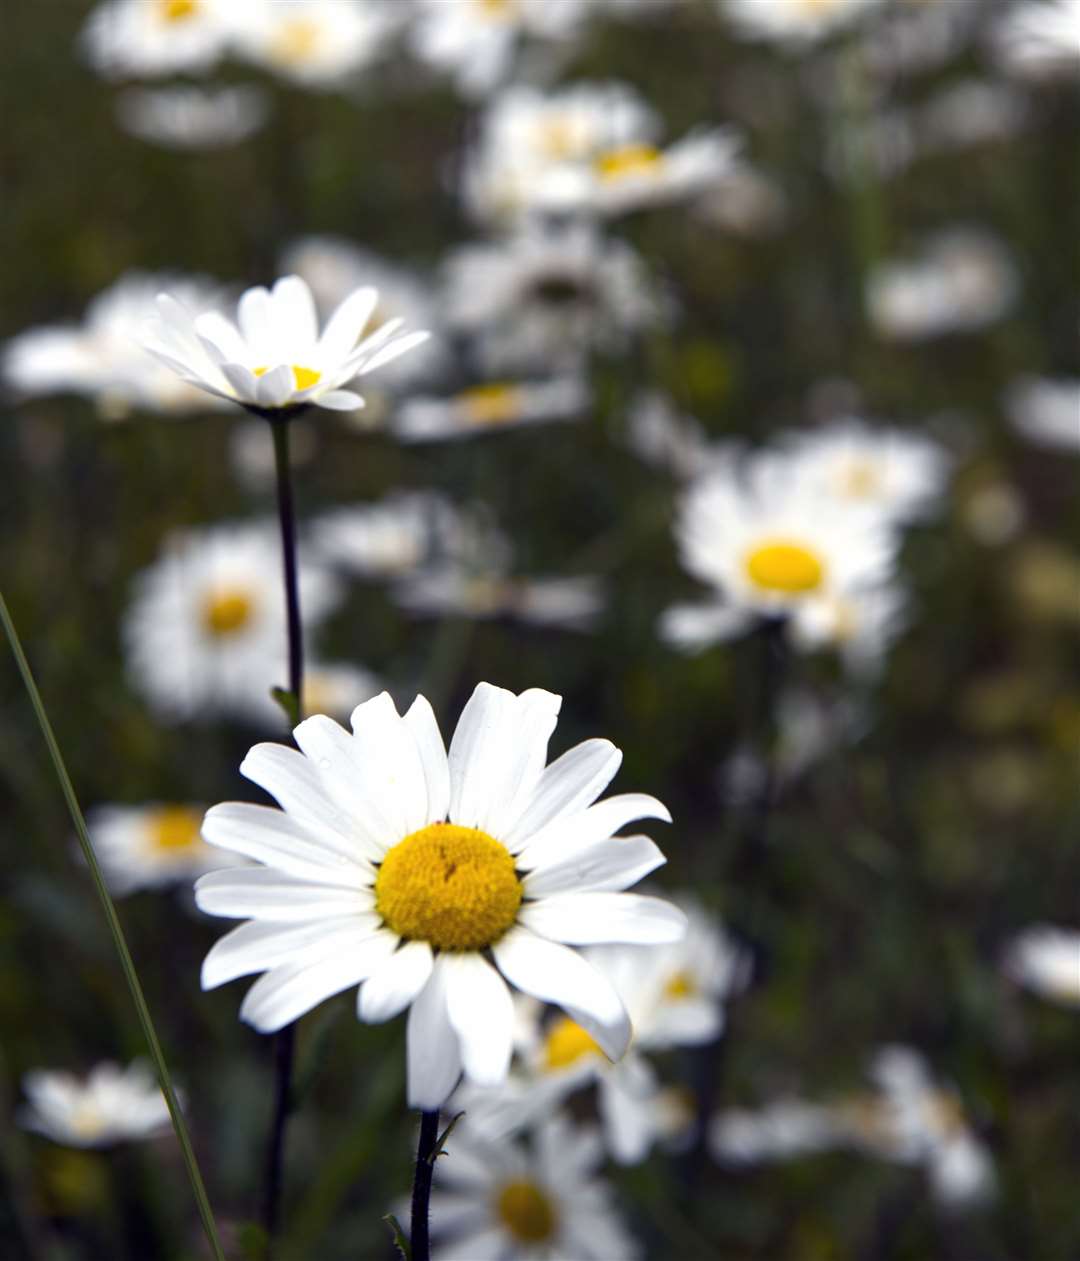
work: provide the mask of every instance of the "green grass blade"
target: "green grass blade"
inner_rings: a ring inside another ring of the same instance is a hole
[[[0,592],[0,618],[45,741],[120,960],[121,966],[157,1073],[183,1157],[205,1233],[216,1261],[225,1261],[215,1221],[187,1127],[173,1086],[168,1068],[122,928],[91,843],[85,821],[50,722],[4,598]]]

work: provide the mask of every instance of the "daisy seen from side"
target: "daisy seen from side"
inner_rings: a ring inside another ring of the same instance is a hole
[[[84,1079],[66,1071],[34,1070],[23,1076],[23,1089],[28,1102],[18,1118],[22,1127],[42,1134],[54,1142],[65,1146],[83,1148],[104,1148],[126,1141],[135,1141],[157,1136],[169,1129],[171,1122],[165,1099],[148,1065],[139,1060],[124,1068],[112,1062],[98,1063]]]

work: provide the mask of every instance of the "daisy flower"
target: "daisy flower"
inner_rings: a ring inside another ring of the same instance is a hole
[[[216,943],[203,964],[204,989],[261,971],[241,1006],[241,1017],[264,1033],[281,1029],[327,998],[359,983],[358,1017],[380,1023],[407,1009],[408,1103],[428,1111],[444,1103],[461,1073],[480,1086],[504,1081],[512,1051],[513,1011],[508,982],[542,1000],[559,1004],[616,1060],[630,1044],[630,1020],[614,988],[572,948],[602,941],[669,942],[683,933],[683,913],[661,900],[622,892],[665,860],[647,837],[614,837],[615,830],[634,819],[671,817],[659,800],[634,793],[594,803],[622,761],[620,752],[606,740],[586,740],[545,768],[547,742],[556,724],[561,698],[543,691],[509,692],[482,682],[466,704],[447,753],[429,703],[419,696],[403,718],[386,693],[356,708],[350,734],[326,717],[309,718],[293,731],[300,751],[267,744],[254,747],[240,772],[274,796],[282,808],[234,803],[212,807],[203,823],[205,840],[256,860],[262,866],[206,875],[196,885],[196,902],[206,913],[248,920]]]
[[[237,50],[247,59],[282,78],[307,88],[335,88],[348,75],[370,64],[378,55],[393,24],[393,7],[364,0],[275,0],[239,8],[235,34]]]
[[[241,717],[260,724],[272,721],[277,711],[268,689],[285,676],[286,616],[281,580],[280,546],[274,524],[263,522],[174,533],[167,541],[161,558],[135,578],[133,599],[123,625],[129,675],[134,685],[164,721],[172,722],[221,714]],[[306,625],[313,626],[335,606],[340,591],[334,578],[301,557],[299,576],[301,604]]]
[[[1006,70],[1025,77],[1046,78],[1077,73],[1080,68],[1080,0],[1032,0],[1008,9],[999,20],[992,39],[998,60]]]
[[[150,1138],[163,1133],[171,1124],[166,1102],[148,1065],[138,1061],[125,1068],[109,1061],[96,1065],[84,1080],[64,1071],[35,1070],[24,1075],[23,1087],[28,1103],[19,1116],[22,1127],[43,1134],[54,1142],[68,1147],[95,1148],[108,1147],[120,1142]]]
[[[466,389],[446,398],[418,396],[405,400],[392,419],[392,430],[402,441],[412,442],[459,439],[502,430],[551,421],[567,422],[580,419],[590,400],[588,388],[579,376],[571,375],[544,381],[489,381]]]
[[[231,34],[230,16],[234,0],[109,0],[92,11],[81,33],[84,55],[98,73],[111,77],[156,77],[177,73],[200,73],[210,68],[223,55]]]
[[[267,96],[254,86],[207,89],[194,87],[132,88],[118,95],[115,112],[122,128],[134,137],[168,148],[186,151],[218,149],[235,145],[251,137],[265,122],[268,112]]]
[[[652,392],[639,395],[629,408],[625,441],[627,446],[644,462],[681,480],[690,478],[704,471],[713,455],[701,423],[695,418],[677,413],[671,398]]]
[[[1065,1005],[1080,1008],[1080,931],[1048,925],[1037,925],[1023,931],[1010,943],[1004,958],[1004,970],[1012,980],[1047,998]]]
[[[313,547],[330,563],[365,578],[398,578],[413,572],[442,555],[458,555],[465,549],[475,532],[474,524],[443,496],[433,491],[391,492],[379,502],[330,509],[314,520],[309,532]]]
[[[480,619],[506,617],[537,626],[585,632],[593,629],[605,606],[604,586],[598,578],[586,575],[566,577],[512,577],[498,570],[479,571],[451,558],[440,565],[428,567],[409,576],[395,587],[393,597],[401,607],[415,614],[442,617],[466,617]]]
[[[791,459],[770,454],[753,457],[742,469],[733,461],[722,463],[698,478],[681,497],[676,530],[682,564],[692,575],[715,588],[717,597],[709,604],[672,607],[664,616],[660,629],[669,642],[687,650],[698,650],[717,640],[740,633],[759,617],[785,617],[796,635],[815,643],[821,638],[815,632],[824,619],[821,606],[882,585],[892,576],[897,538],[882,516],[863,511],[857,513],[799,484]]]
[[[214,395],[262,413],[313,405],[328,409],[352,411],[363,406],[361,395],[342,387],[404,354],[427,339],[425,331],[398,335],[402,320],[393,320],[360,340],[378,304],[376,289],[358,288],[341,303],[320,335],[314,300],[307,284],[295,275],[278,280],[271,291],[258,286],[244,292],[238,306],[238,326],[215,310],[194,314],[168,293],[158,295],[156,319],[145,329],[145,348],[184,380]]]
[[[1041,445],[1080,454],[1080,378],[1023,378],[1013,384],[1006,395],[1006,406],[1015,429],[1026,438]]]
[[[433,1261],[477,1261],[481,1258],[503,1261],[554,1261],[563,1257],[581,1261],[637,1261],[641,1249],[619,1220],[608,1185],[594,1178],[602,1157],[602,1145],[592,1129],[574,1129],[566,1118],[556,1115],[537,1127],[531,1145],[481,1138],[464,1125],[455,1128],[446,1158],[436,1162],[431,1207],[431,1231],[436,1240],[432,1250]]]
[[[236,859],[206,845],[200,835],[203,811],[189,805],[155,803],[143,806],[101,805],[88,812],[87,822],[93,847],[103,869],[109,889],[117,896],[124,896],[142,889],[159,888],[186,881],[220,867],[234,865]]]
[[[763,0],[716,0],[721,12],[744,38],[755,40],[768,40],[796,46],[820,39],[857,20],[863,13],[879,4],[882,0]]]
[[[720,1164],[745,1165],[792,1159],[828,1150],[837,1144],[839,1137],[831,1112],[827,1107],[795,1099],[780,1099],[759,1110],[731,1109],[718,1113],[710,1123],[708,1133],[709,1151]]]

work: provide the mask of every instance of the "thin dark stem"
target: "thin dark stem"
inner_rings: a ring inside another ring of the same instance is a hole
[[[269,420],[274,446],[278,511],[282,546],[284,589],[286,599],[289,689],[294,698],[297,719],[302,718],[303,676],[303,647],[297,560],[296,531],[289,453],[289,418],[282,417]],[[274,1068],[275,1080],[274,1107],[266,1158],[263,1222],[268,1236],[268,1256],[279,1225],[283,1187],[284,1157],[287,1121],[292,1110],[292,1085],[296,1026],[294,1022],[276,1033],[274,1044]]]
[[[439,1112],[422,1112],[412,1195],[410,1235],[413,1261],[430,1261],[429,1214],[429,1205],[434,1166],[434,1152],[438,1137]]]

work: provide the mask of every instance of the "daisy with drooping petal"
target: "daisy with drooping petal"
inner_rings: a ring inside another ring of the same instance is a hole
[[[530,1145],[480,1138],[465,1123],[455,1128],[446,1158],[436,1162],[431,1203],[432,1261],[563,1261],[636,1261],[642,1252],[616,1215],[609,1186],[593,1177],[602,1159],[602,1145],[593,1129],[574,1129],[566,1118],[556,1115],[536,1128]]]
[[[101,864],[108,886],[114,895],[123,896],[145,888],[159,888],[190,880],[208,871],[236,864],[236,856],[222,854],[204,843],[201,837],[202,810],[189,805],[157,803],[143,806],[101,805],[87,812],[87,824],[95,853]]]
[[[748,39],[765,39],[798,46],[824,37],[836,30],[857,20],[864,12],[878,4],[882,0],[717,0],[718,6],[740,34]]]
[[[238,326],[216,311],[193,313],[168,294],[158,295],[156,320],[145,329],[144,348],[184,379],[209,393],[262,413],[313,405],[334,410],[352,411],[363,406],[362,396],[342,387],[399,357],[427,339],[426,331],[398,335],[402,320],[392,320],[361,341],[362,335],[379,302],[375,288],[357,289],[339,305],[320,334],[314,300],[306,283],[295,275],[278,280],[271,291],[258,286],[243,293],[238,306]]]
[[[151,1138],[166,1131],[171,1123],[165,1099],[148,1065],[137,1060],[125,1069],[109,1061],[96,1065],[84,1080],[64,1071],[35,1070],[25,1075],[22,1087],[29,1103],[19,1116],[23,1128],[35,1131],[62,1145],[83,1148],[108,1147],[120,1142]]]
[[[1068,1006],[1080,1008],[1080,931],[1047,925],[1037,925],[1023,931],[1010,944],[1006,952],[1003,965],[1006,973],[1012,980],[1051,1000]]]
[[[588,388],[580,376],[573,375],[545,381],[492,381],[473,386],[447,398],[417,396],[406,400],[391,420],[393,432],[403,441],[412,442],[459,439],[521,426],[552,421],[566,422],[580,419],[590,400]]]
[[[229,14],[236,0],[108,0],[93,11],[84,26],[81,37],[85,55],[95,71],[111,77],[155,77],[180,72],[201,72],[210,68],[225,51],[231,32]]]
[[[167,540],[162,557],[136,578],[134,598],[123,623],[131,681],[166,722],[225,714],[260,723],[272,722],[278,711],[268,692],[271,685],[285,678],[286,619],[281,580],[280,544],[273,526],[269,522],[178,532]],[[299,576],[304,623],[312,627],[336,605],[340,589],[330,574],[301,557]]]
[[[196,902],[206,913],[248,920],[213,946],[202,968],[204,989],[256,972],[264,973],[244,998],[240,1016],[264,1033],[280,1029],[334,994],[360,984],[357,1012],[363,1022],[384,1022],[407,1009],[408,1102],[424,1111],[439,1108],[462,1074],[479,1085],[498,1085],[506,1076],[512,1049],[513,1019],[509,982],[526,993],[561,1006],[616,1060],[630,1044],[630,1020],[614,988],[571,947],[605,941],[668,942],[681,936],[685,917],[665,901],[622,892],[665,861],[647,837],[615,837],[616,830],[636,818],[670,818],[660,801],[635,793],[595,802],[622,759],[607,740],[586,740],[545,768],[548,741],[556,723],[561,698],[536,689],[517,695],[482,682],[465,707],[447,753],[430,705],[420,696],[402,718],[386,693],[355,709],[351,734],[324,717],[309,718],[293,731],[300,752],[267,743],[251,750],[240,771],[275,797],[282,808],[234,803],[212,807],[203,823],[205,840],[257,860],[262,866],[206,875],[196,885]]]
[[[287,80],[307,88],[334,88],[351,74],[370,64],[377,57],[394,22],[394,7],[365,0],[274,0],[240,8],[234,36],[238,51],[250,61]]]
[[[1080,454],[1080,378],[1023,378],[1013,384],[1006,397],[1006,406],[1015,429],[1026,438],[1041,445]]]

